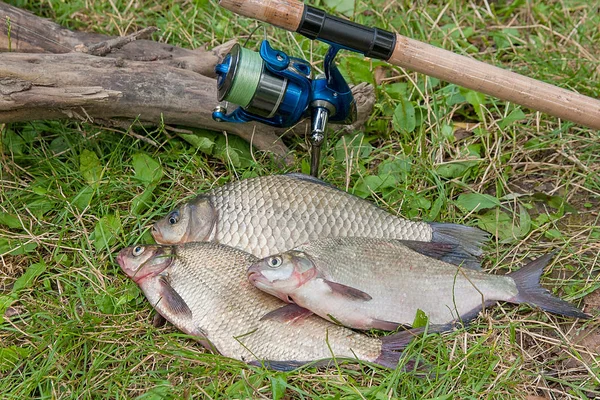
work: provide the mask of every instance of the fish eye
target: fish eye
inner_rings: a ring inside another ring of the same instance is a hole
[[[142,246],[137,246],[133,248],[132,253],[134,257],[138,257],[139,256],[144,252],[145,248]]]
[[[179,221],[180,215],[178,210],[175,210],[170,214],[168,218],[169,224],[173,225],[177,223]]]
[[[270,257],[267,262],[268,266],[272,268],[277,268],[282,265],[283,260],[282,259],[281,257],[277,256],[273,257]]]

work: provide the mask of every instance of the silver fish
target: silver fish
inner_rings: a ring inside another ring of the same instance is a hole
[[[480,265],[475,257],[482,254],[480,246],[489,238],[486,233],[476,228],[455,224],[417,222],[409,221],[393,215],[370,202],[340,190],[315,178],[300,174],[288,174],[253,178],[230,183],[200,195],[189,202],[182,204],[153,225],[152,233],[156,241],[163,244],[175,244],[198,241],[211,241],[232,246],[248,252],[258,257],[263,257],[288,250],[308,241],[325,237],[343,237],[354,236],[401,239],[454,244],[463,249],[463,254],[455,260],[447,260],[457,264],[466,263],[474,267]]]
[[[204,345],[226,356],[254,364],[262,364],[275,369],[288,370],[316,360],[347,359],[368,361],[392,368],[397,365],[402,350],[413,337],[423,330],[408,330],[381,338],[374,338],[328,322],[296,306],[286,308],[287,313],[278,312],[276,317],[260,318],[284,305],[281,301],[258,290],[249,283],[244,273],[248,266],[258,260],[254,256],[229,246],[204,242],[173,246],[150,245],[125,248],[117,255],[117,260],[124,272],[138,284],[153,307],[179,329],[198,338]]]
[[[400,325],[409,325],[413,323],[418,309],[426,313],[431,324],[446,324],[458,320],[468,320],[474,318],[484,307],[499,301],[515,303],[527,303],[553,313],[576,318],[589,318],[589,316],[567,302],[553,296],[539,285],[539,278],[552,255],[542,256],[519,270],[503,276],[493,275],[452,265],[441,260],[440,254],[425,247],[436,247],[437,244],[407,241],[359,238],[327,238],[313,241],[281,254],[267,257],[253,264],[247,272],[250,281],[261,290],[310,310],[322,317],[352,328],[394,330]],[[428,251],[435,257],[427,256]]]

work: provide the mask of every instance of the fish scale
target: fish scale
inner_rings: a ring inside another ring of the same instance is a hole
[[[446,251],[453,252],[452,248],[434,243],[351,237],[322,238],[303,244],[293,250],[267,257],[252,265],[248,271],[249,280],[259,288],[284,300],[291,301],[326,318],[357,329],[368,329],[372,328],[394,330],[399,324],[411,325],[418,310],[422,310],[432,324],[443,325],[459,319],[467,320],[474,317],[483,308],[497,301],[505,301],[519,304],[526,303],[560,315],[581,318],[590,318],[575,306],[554,296],[540,286],[539,279],[552,255],[545,255],[509,275],[493,275],[470,269],[462,268],[444,261]]]
[[[221,354],[247,362],[267,360],[283,361],[291,365],[335,357],[339,359],[358,359],[377,363],[394,368],[402,352],[383,349],[394,347],[390,343],[397,337],[403,337],[399,344],[405,346],[406,337],[413,338],[414,332],[403,332],[381,339],[368,336],[331,323],[315,315],[306,316],[295,322],[288,322],[262,317],[286,304],[281,301],[256,289],[245,277],[245,271],[257,258],[240,250],[214,243],[203,242],[174,246],[149,245],[149,246],[123,249],[116,258],[127,275],[137,282],[149,301],[161,315],[188,334],[207,338]],[[131,254],[141,247],[150,259],[139,259]],[[172,299],[178,296],[182,299],[175,303],[183,303],[186,307],[175,307]],[[161,267],[152,273],[149,268],[157,265]],[[169,294],[171,290],[175,292],[175,296]],[[168,266],[162,268],[161,262]]]
[[[153,226],[153,235],[158,243],[169,244],[209,240],[238,248],[260,257],[288,250],[308,241],[325,237],[342,237],[355,236],[440,242],[461,246],[465,254],[475,257],[481,255],[480,245],[487,240],[487,234],[475,228],[454,224],[433,223],[409,221],[393,215],[372,203],[338,189],[315,178],[299,174],[289,174],[258,177],[229,183],[211,190],[180,206]]]
[[[371,239],[351,238],[336,239],[315,241],[299,246],[298,250],[306,252],[319,267],[328,276],[364,291],[376,298],[376,304],[363,303],[380,310],[380,317],[392,315],[398,316],[393,320],[406,324],[412,324],[417,308],[425,311],[431,323],[438,324],[447,323],[483,304],[481,297],[484,293],[486,299],[499,300],[509,300],[517,294],[517,289],[512,279],[469,270],[461,271],[441,261],[433,259],[413,251],[401,245]],[[389,296],[394,293],[401,294],[395,297]],[[403,295],[409,292],[410,296]]]

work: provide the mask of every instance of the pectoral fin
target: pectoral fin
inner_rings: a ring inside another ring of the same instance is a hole
[[[168,281],[166,277],[163,276],[159,278],[160,286],[161,301],[164,307],[171,313],[175,316],[180,317],[192,318],[192,312],[188,306],[178,293],[174,290]]]
[[[295,304],[289,304],[274,310],[264,315],[260,320],[262,321],[271,320],[278,321],[284,323],[293,323],[308,317],[314,313]]]
[[[157,312],[154,316],[152,322],[152,326],[156,328],[159,328],[166,324],[166,319],[159,313]]]
[[[358,289],[342,284],[330,281],[326,279],[323,279],[323,282],[327,284],[331,288],[332,292],[348,298],[354,300],[368,301],[372,299],[370,295]]]

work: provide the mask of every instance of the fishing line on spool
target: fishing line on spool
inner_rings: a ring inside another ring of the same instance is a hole
[[[263,61],[259,53],[241,47],[239,55],[239,65],[227,97],[228,101],[243,107],[247,107],[252,99],[257,89],[263,69]]]
[[[222,102],[226,109],[230,102],[243,107],[247,107],[257,89],[264,66],[264,62],[259,53],[245,48],[254,34],[259,28],[263,28],[263,36],[265,41],[267,37],[267,33],[265,25],[259,24],[253,29],[245,40],[240,49],[239,62],[240,64],[226,99]]]

